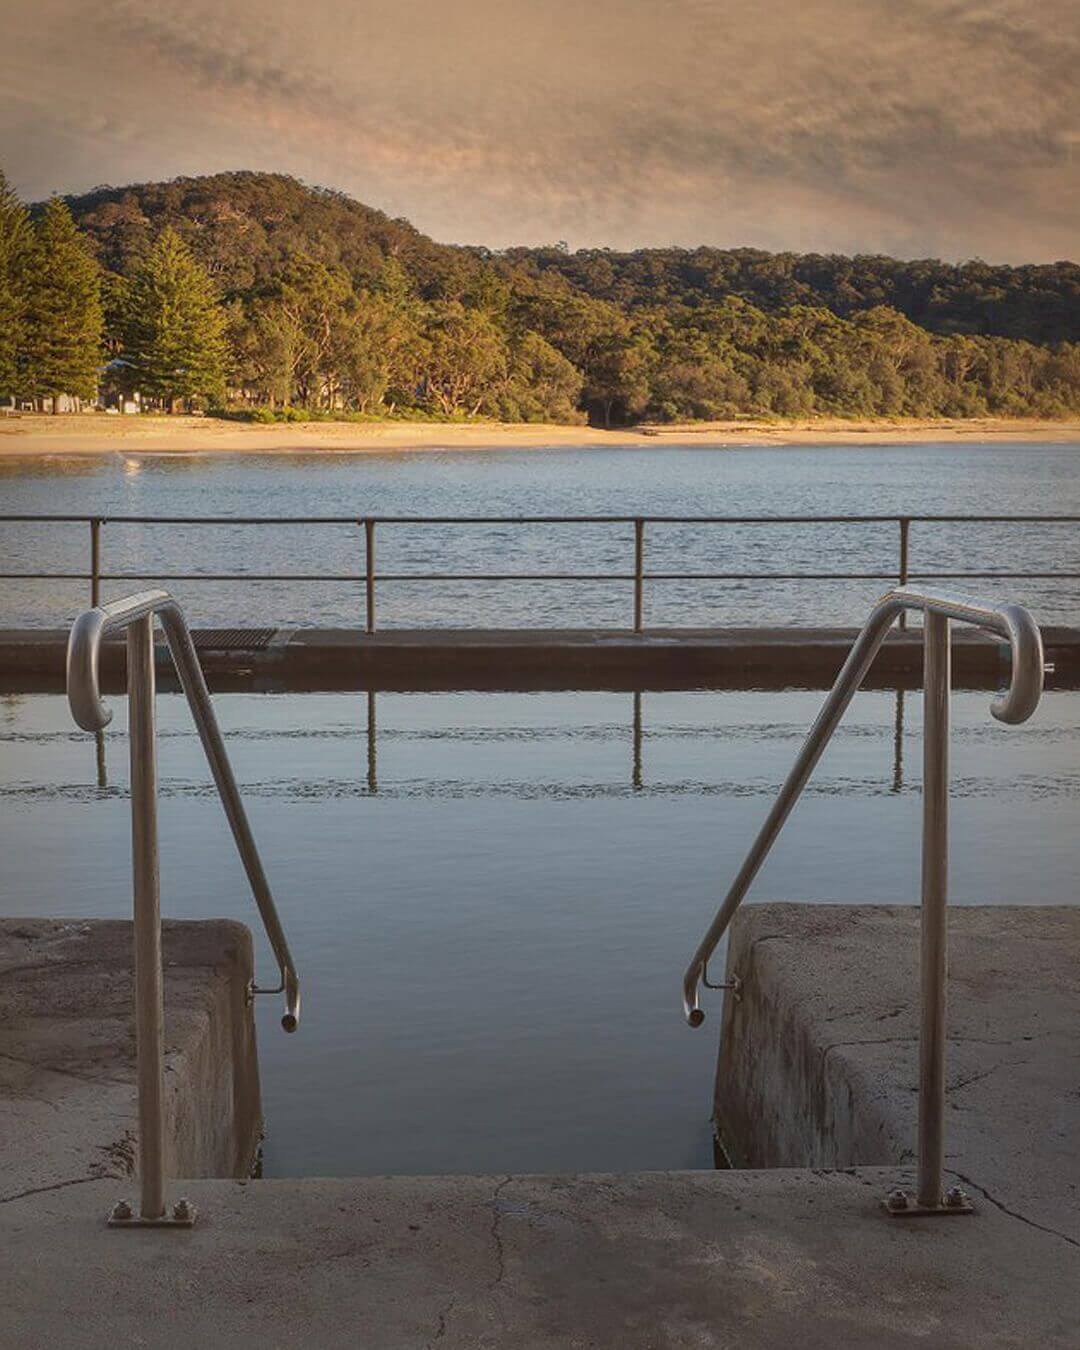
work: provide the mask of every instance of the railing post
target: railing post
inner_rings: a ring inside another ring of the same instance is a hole
[[[367,516],[364,520],[365,540],[365,575],[366,631],[372,634],[375,630],[376,615],[375,606],[375,520]]]
[[[144,1220],[162,1219],[165,1208],[164,1024],[157,816],[157,784],[153,615],[147,615],[133,622],[127,633],[127,665],[133,858],[136,1056],[139,1137],[140,1217]]]
[[[634,520],[635,542],[634,610],[634,633],[642,633],[643,625],[644,546],[644,535],[645,523],[644,519],[639,517]]]
[[[93,517],[90,522],[91,534],[91,607],[98,607],[100,600],[100,536],[101,518]]]
[[[918,1123],[918,1206],[924,1209],[938,1209],[943,1205],[944,1125],[946,1018],[948,862],[949,712],[951,673],[949,618],[927,609],[924,618],[924,748],[920,986],[921,1000]]]
[[[899,517],[899,585],[906,585],[908,581],[909,561],[909,534],[911,521],[909,517]],[[907,630],[907,611],[903,610],[900,616],[899,623],[900,629]]]

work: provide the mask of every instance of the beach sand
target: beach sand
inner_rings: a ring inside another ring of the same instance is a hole
[[[256,453],[381,453],[449,449],[532,449],[558,446],[644,448],[667,444],[717,447],[764,445],[878,444],[991,441],[1080,443],[1080,421],[1053,421],[988,419],[870,420],[819,419],[776,423],[745,421],[627,428],[610,431],[584,426],[487,423],[327,422],[262,425],[186,416],[120,416],[87,414],[79,415],[0,415],[0,456],[118,453],[163,454]]]

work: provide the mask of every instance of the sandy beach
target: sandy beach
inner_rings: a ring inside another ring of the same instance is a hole
[[[323,422],[264,425],[187,417],[84,415],[11,415],[0,418],[0,456],[97,454],[104,453],[179,454],[328,452],[356,454],[457,449],[531,449],[562,446],[589,447],[655,448],[658,444],[693,445],[720,448],[743,445],[879,444],[988,441],[1080,443],[1080,421],[1055,421],[987,419],[871,420],[819,419],[781,423],[753,421],[636,427],[608,431],[593,427],[543,424],[386,422],[382,423]]]

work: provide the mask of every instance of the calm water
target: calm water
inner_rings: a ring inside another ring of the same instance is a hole
[[[279,1032],[277,999],[259,1000],[259,1027],[269,1174],[314,1174],[709,1167],[709,1112],[719,1007],[697,1033],[682,1023],[680,973],[821,702],[819,693],[688,692],[632,694],[588,693],[378,695],[372,741],[366,695],[226,695],[216,701],[304,983],[304,1023],[295,1038]],[[125,706],[117,699],[100,781],[93,740],[74,730],[61,697],[0,697],[0,863],[5,911],[24,915],[127,916],[130,902]],[[1080,695],[1051,692],[1029,725],[1008,729],[990,721],[985,694],[955,695],[953,901],[1074,902],[1076,895]],[[755,899],[910,902],[918,891],[920,698],[879,691],[860,694],[753,892]],[[255,923],[253,908],[182,700],[160,696],[163,909],[175,917],[233,916]]]
[[[39,461],[0,459],[0,511],[135,514],[303,515],[652,514],[1080,513],[1080,458],[1074,445],[942,445],[774,448],[565,449],[382,455],[166,457],[124,454]],[[116,571],[262,571],[356,573],[362,569],[363,545],[359,528],[150,527],[109,524],[104,532],[104,567]],[[378,532],[379,571],[632,571],[630,527],[386,527]],[[656,526],[647,537],[647,566],[656,571],[896,571],[897,527],[882,524],[857,526],[714,527]],[[628,625],[632,598],[629,583],[385,583],[379,587],[379,621],[384,625]],[[867,582],[654,582],[647,588],[646,623],[657,625],[775,622],[857,623],[886,583]],[[1080,570],[1080,530],[1077,526],[925,525],[912,528],[912,570]],[[188,581],[172,583],[196,621],[354,625],[360,621],[361,585],[352,582],[212,584]],[[0,570],[87,570],[87,528],[0,525]],[[55,624],[68,621],[86,600],[85,583],[0,583],[0,623]],[[1080,622],[1078,583],[1028,580],[988,584],[1031,606],[1044,622]],[[106,584],[105,597],[132,589],[132,582]]]

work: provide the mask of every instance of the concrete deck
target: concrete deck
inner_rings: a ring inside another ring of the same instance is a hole
[[[173,1181],[169,1199],[187,1194],[201,1210],[193,1230],[114,1230],[104,1223],[132,1161],[129,924],[7,921],[0,941],[0,1346],[29,1350],[204,1347],[405,1350],[858,1350],[1075,1350],[1080,1342],[1080,1243],[1075,1224],[1076,955],[1077,911],[956,911],[954,1025],[982,1077],[953,1081],[954,1109],[949,1141],[956,1171],[977,1202],[974,1217],[890,1218],[880,1203],[890,1189],[914,1185],[910,1165],[827,1170],[743,1171],[564,1177],[456,1177]],[[744,1013],[767,1031],[752,1042],[768,1078],[793,1044],[786,1028],[811,1026],[830,1039],[821,1056],[798,1049],[808,1091],[836,1099],[833,1115],[868,1121],[850,1065],[863,1064],[872,1102],[900,1102],[892,1129],[899,1140],[911,1116],[910,1039],[902,1000],[912,913],[767,905],[743,914],[739,950],[750,957]],[[236,924],[166,924],[168,1029],[174,1112],[220,1090],[221,1076],[188,1074],[184,1048],[207,1045],[190,1062],[228,1061],[239,983],[219,974],[251,962],[247,933]],[[788,1096],[793,1141],[827,1135],[828,1104]],[[754,989],[778,1002],[776,1020],[763,1024]],[[1044,1182],[1050,1164],[1059,1196]]]
[[[897,1350],[908,1347],[960,1350],[1074,1350],[1080,1338],[1080,1250],[990,1205],[978,1217],[928,1221],[888,1219],[878,1207],[882,1192],[911,1178],[904,1170],[859,1173],[674,1173],[616,1177],[413,1178],[195,1183],[187,1187],[201,1217],[192,1231],[114,1231],[102,1226],[115,1187],[94,1181],[0,1205],[0,1343],[25,1350],[88,1350],[125,1345],[164,1350],[184,1345],[260,1350],[297,1345],[329,1350],[587,1350],[785,1350]]]
[[[856,629],[766,628],[659,629],[637,634],[616,630],[388,630],[369,635],[359,629],[270,629],[196,630],[195,638],[207,675],[223,687],[259,687],[260,682],[312,689],[566,688],[817,687],[830,685],[856,636]],[[0,629],[0,677],[6,688],[62,687],[67,630]],[[1008,670],[1007,646],[967,628],[955,629],[953,668],[957,682],[977,687],[996,684]],[[891,632],[872,669],[871,683],[919,683],[922,669],[921,632]],[[1060,683],[1080,678],[1080,629],[1048,628],[1043,631],[1048,656]],[[123,678],[125,651],[123,638],[103,645],[102,680],[115,684]]]
[[[914,1161],[917,1116],[919,911],[917,907],[762,904],[740,910],[729,941],[728,969],[743,981],[739,1000],[726,1000],[716,1094],[716,1116],[728,1153],[741,1165],[755,1167],[840,1167]],[[1080,1245],[1080,907],[958,907],[951,908],[946,1121],[946,1164],[966,1178],[972,1194]],[[1080,1290],[1080,1249],[1075,1284]]]
[[[98,1177],[130,1178],[137,1161],[134,1059],[132,926],[130,922],[1,919],[0,924],[0,1200]],[[164,922],[166,1089],[171,1128],[167,1141],[167,1165],[172,1175],[248,1176],[261,1133],[258,1071],[252,1019],[244,998],[252,967],[251,936],[243,924],[216,920]]]

